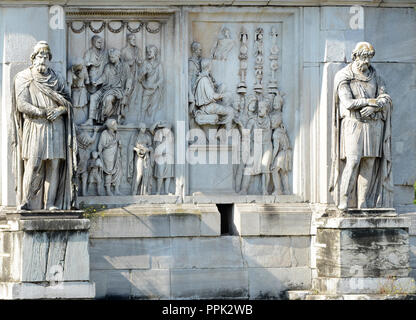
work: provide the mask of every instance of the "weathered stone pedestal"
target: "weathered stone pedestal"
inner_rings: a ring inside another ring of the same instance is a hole
[[[409,233],[410,221],[406,218],[399,217],[395,214],[394,209],[366,209],[364,210],[352,210],[342,215],[321,218],[317,219],[316,248],[316,260],[317,276],[312,282],[312,292],[302,296],[306,300],[325,299],[369,299],[406,298],[416,291],[416,287],[413,279],[409,277]],[[288,293],[291,298],[295,298],[295,293]]]
[[[89,263],[88,242],[90,223],[89,219],[82,219],[82,211],[33,211],[29,212],[19,211],[4,211],[0,217],[0,299],[70,299],[93,298],[95,294],[94,284],[89,281]]]

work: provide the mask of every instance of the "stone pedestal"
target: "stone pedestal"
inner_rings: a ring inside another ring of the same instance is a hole
[[[93,298],[95,294],[95,287],[89,280],[89,261],[88,244],[90,221],[82,218],[82,211],[33,211],[29,212],[19,211],[5,211],[0,217],[0,299],[70,299]]]
[[[364,210],[356,210],[334,217],[326,217],[317,219],[316,248],[316,260],[317,276],[312,282],[312,294],[304,296],[308,299],[370,299],[382,296],[386,298],[393,295],[405,296],[416,292],[416,287],[413,279],[409,277],[409,233],[410,221],[406,218],[399,217],[395,214],[394,209],[366,209]]]

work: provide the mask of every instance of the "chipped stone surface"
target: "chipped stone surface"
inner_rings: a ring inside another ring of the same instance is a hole
[[[341,230],[331,229],[318,229],[316,240],[318,244],[317,249],[317,262],[318,276],[323,277],[380,277],[397,276],[406,277],[408,274],[409,260],[409,243],[408,234],[402,229],[345,229]]]

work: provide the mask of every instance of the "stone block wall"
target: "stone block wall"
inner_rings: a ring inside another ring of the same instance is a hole
[[[285,290],[310,289],[311,284],[310,251],[311,240],[309,226],[302,231],[288,228],[285,232],[268,230],[266,235],[248,230],[249,235],[230,234],[220,235],[220,215],[216,206],[212,205],[184,205],[174,213],[170,213],[163,206],[143,207],[131,207],[120,209],[110,209],[101,212],[92,218],[89,249],[91,269],[91,279],[96,285],[96,298],[174,299],[205,298],[248,298],[252,299],[285,298]],[[302,205],[303,213],[298,205],[296,213],[288,207],[280,213],[269,209],[269,217],[280,221],[279,225],[291,224],[291,214],[296,215],[303,214],[303,218],[310,221],[311,213],[307,206]],[[242,221],[239,211],[235,205],[232,221]],[[127,232],[119,232],[122,226]],[[188,227],[179,229],[178,224]]]

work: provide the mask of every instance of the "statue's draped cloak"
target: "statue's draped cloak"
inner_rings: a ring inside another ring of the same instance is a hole
[[[374,179],[369,187],[371,191],[369,199],[374,203],[368,203],[369,207],[393,207],[393,189],[392,166],[391,143],[391,115],[393,106],[391,98],[385,91],[382,80],[377,75],[375,69],[370,66],[370,74],[376,78],[377,86],[377,92],[376,97],[369,98],[386,98],[388,102],[388,106],[383,111],[385,115],[382,143],[382,157],[376,160],[374,168]],[[339,204],[339,184],[345,163],[345,160],[341,159],[340,153],[341,121],[340,108],[339,89],[342,84],[348,84],[357,78],[352,70],[352,63],[337,72],[334,80],[333,95],[332,121],[331,126],[331,155],[332,161],[329,191],[333,193],[335,204]]]
[[[13,172],[15,176],[16,199],[18,208],[24,205],[22,202],[23,196],[23,184],[24,162],[22,158],[22,150],[24,119],[23,113],[18,110],[17,103],[17,98],[26,90],[30,87],[34,90],[50,99],[59,106],[65,106],[67,110],[66,114],[62,115],[64,123],[64,137],[66,149],[64,150],[65,160],[61,168],[59,183],[55,204],[59,209],[66,210],[76,208],[77,186],[75,179],[75,173],[77,169],[76,155],[77,153],[77,145],[75,127],[73,120],[72,107],[71,101],[64,80],[50,68],[48,75],[44,76],[39,75],[35,76],[32,68],[28,68],[17,74],[14,80],[12,90],[12,115],[11,135],[10,133],[13,156]]]

